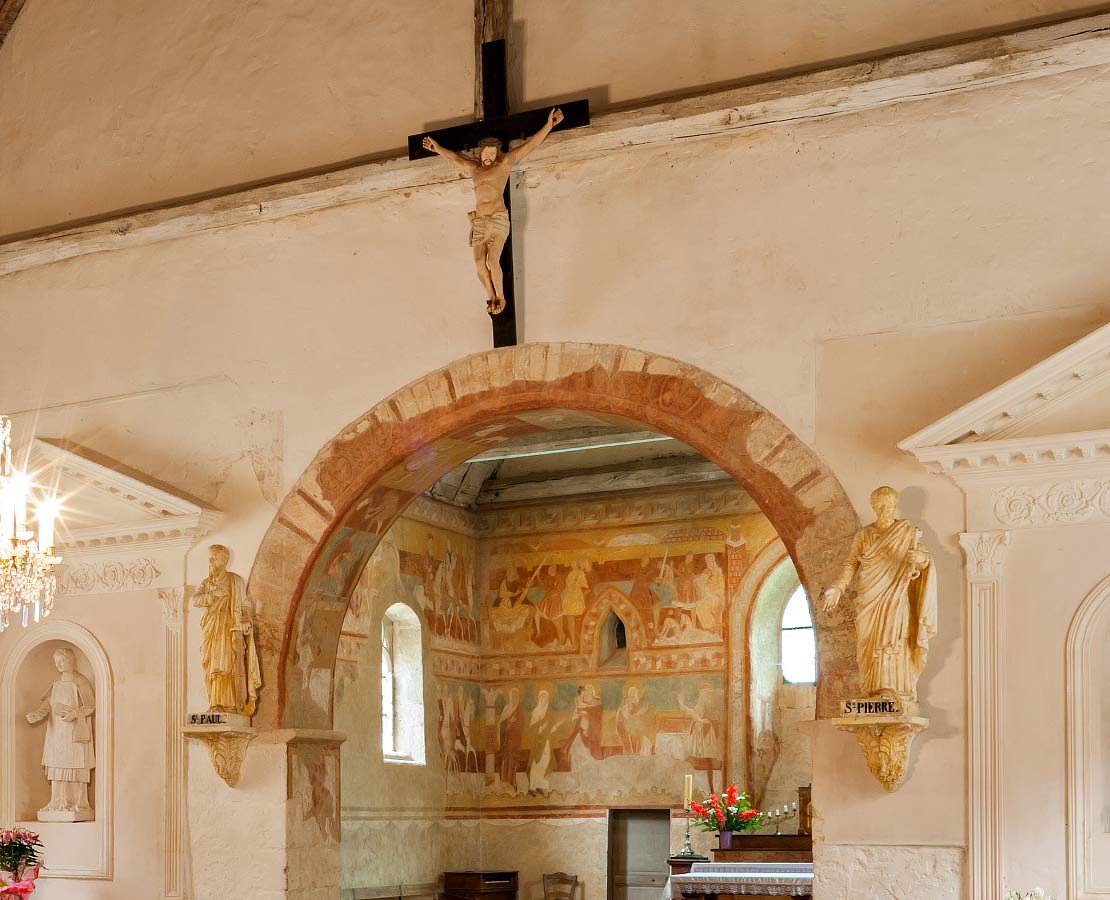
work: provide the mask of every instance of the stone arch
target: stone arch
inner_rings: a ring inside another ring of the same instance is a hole
[[[248,591],[260,618],[276,637],[263,659],[266,690],[255,722],[263,728],[327,729],[332,717],[331,683],[339,632],[350,591],[382,534],[418,494],[463,461],[512,437],[543,429],[543,410],[573,409],[642,423],[682,440],[722,467],[748,490],[778,531],[811,593],[832,580],[859,522],[845,491],[820,458],[775,416],[737,388],[693,365],[628,347],[582,343],[534,344],[483,352],[454,362],[404,387],[346,427],[318,453],[281,506],[263,540],[250,575]],[[856,675],[845,625],[835,626],[819,615],[822,637],[822,713],[833,714],[836,697],[850,693]]]

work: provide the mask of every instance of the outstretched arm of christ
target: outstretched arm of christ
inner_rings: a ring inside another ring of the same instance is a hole
[[[519,146],[506,154],[506,158],[513,164],[520,162],[541,146],[554,127],[563,121],[564,116],[560,108],[554,108],[550,111],[546,124],[538,131]]]
[[[461,155],[442,146],[435,139],[430,136],[425,136],[422,141],[422,145],[425,149],[435,153],[464,171],[469,172],[475,168],[475,164]]]

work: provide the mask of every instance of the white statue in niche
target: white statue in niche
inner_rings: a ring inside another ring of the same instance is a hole
[[[248,719],[255,713],[261,680],[260,665],[254,637],[254,627],[246,597],[244,578],[227,570],[231,551],[225,546],[216,544],[209,547],[209,576],[201,583],[194,598],[194,606],[204,610],[201,621],[202,640],[201,653],[210,711],[242,716]]]
[[[51,800],[38,814],[39,821],[60,821],[67,822],[90,821],[94,816],[88,797],[88,788],[95,763],[92,717],[95,713],[95,695],[91,681],[76,670],[76,653],[70,648],[64,647],[54,651],[53,660],[60,674],[43,695],[40,706],[25,716],[32,726],[46,720],[46,731],[42,760],[51,788]]]
[[[854,579],[856,587],[857,662],[864,696],[868,698],[882,697],[912,703],[917,701],[917,683],[926,663],[928,644],[937,630],[937,596],[931,556],[922,543],[922,532],[910,522],[894,518],[900,495],[892,487],[883,486],[872,492],[871,501],[877,520],[859,531],[839,578],[824,594],[826,611],[835,608]]]

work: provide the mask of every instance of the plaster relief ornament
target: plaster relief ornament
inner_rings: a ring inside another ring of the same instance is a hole
[[[515,149],[503,153],[500,139],[493,137],[483,138],[479,143],[476,159],[471,159],[444,147],[429,135],[422,139],[423,148],[439,155],[459,168],[472,178],[475,196],[475,208],[470,214],[470,242],[479,279],[487,293],[487,311],[492,315],[501,314],[506,304],[500,256],[510,233],[510,219],[504,200],[504,192],[513,166],[523,160],[540,146],[554,127],[564,120],[562,111],[557,108],[551,110],[545,125]]]
[[[926,663],[929,642],[937,630],[937,604],[936,583],[931,555],[922,543],[922,531],[908,521],[894,518],[900,495],[892,488],[884,485],[873,492],[870,499],[877,519],[858,533],[839,577],[824,593],[825,611],[835,609],[854,582],[857,637],[857,664],[864,697],[843,702],[843,716],[832,720],[836,727],[855,735],[870,770],[888,792],[896,790],[904,780],[913,738],[928,726],[928,720],[917,715],[917,683]]]
[[[201,584],[194,597],[193,605],[204,610],[201,621],[201,652],[210,712],[230,714],[250,718],[257,708],[258,691],[261,686],[260,666],[254,634],[254,626],[246,596],[245,581],[240,575],[227,571],[231,551],[225,546],[216,544],[209,548],[209,575]]]
[[[865,697],[891,699],[914,705],[917,699],[917,682],[926,664],[929,640],[936,634],[937,620],[936,582],[930,553],[923,545],[921,531],[910,522],[894,518],[900,494],[892,488],[884,485],[871,494],[871,503],[877,519],[858,533],[839,577],[824,594],[825,611],[835,609],[854,579],[856,589],[857,665]]]
[[[42,763],[51,788],[51,801],[37,813],[39,821],[58,822],[93,821],[94,814],[89,802],[88,789],[95,763],[94,741],[92,719],[95,713],[95,694],[91,682],[76,669],[76,653],[64,646],[53,653],[53,661],[60,675],[42,695],[40,706],[25,715],[31,725],[46,721],[46,727]]]

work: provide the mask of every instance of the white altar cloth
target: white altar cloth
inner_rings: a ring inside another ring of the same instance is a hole
[[[813,888],[813,863],[694,863],[691,873],[669,877],[664,894],[664,900],[680,900],[684,897],[715,895],[811,896]]]

